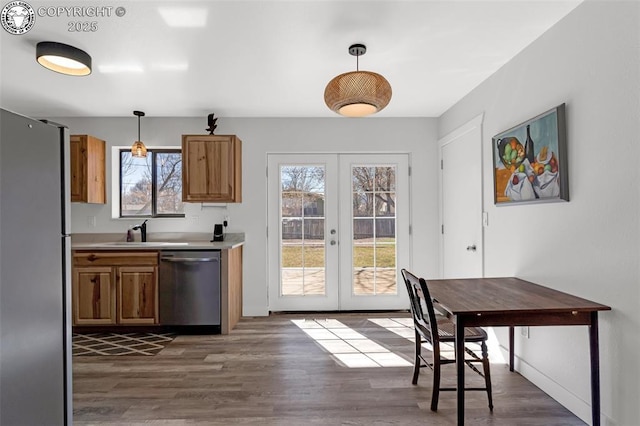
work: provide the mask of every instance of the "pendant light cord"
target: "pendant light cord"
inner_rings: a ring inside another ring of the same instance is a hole
[[[140,134],[140,115],[138,115],[138,141],[141,141]]]

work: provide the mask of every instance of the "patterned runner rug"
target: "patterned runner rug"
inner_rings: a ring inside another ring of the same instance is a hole
[[[155,355],[170,343],[177,335],[169,333],[99,333],[81,334],[73,333],[73,356],[114,355],[136,355],[151,356]]]

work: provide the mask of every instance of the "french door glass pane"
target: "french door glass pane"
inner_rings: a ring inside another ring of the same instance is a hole
[[[324,205],[325,199],[325,170],[323,166],[292,166],[281,166],[280,172],[281,190],[281,280],[280,285],[281,295],[288,296],[324,295],[326,290],[325,285],[325,243],[324,239],[325,217]]]
[[[396,167],[392,166],[376,167],[363,165],[352,167],[353,243],[353,276],[352,289],[354,295],[366,295],[397,294],[396,277],[396,195],[395,191]]]

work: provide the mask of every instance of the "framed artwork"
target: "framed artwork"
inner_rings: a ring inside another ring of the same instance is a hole
[[[506,205],[542,202],[569,201],[567,159],[565,111],[565,103],[556,107],[510,129],[502,132],[492,138],[494,190],[494,204],[499,205]]]

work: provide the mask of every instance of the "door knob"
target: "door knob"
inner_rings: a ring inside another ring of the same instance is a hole
[[[336,230],[335,229],[331,229],[330,232],[331,236],[332,235],[336,234]]]
[[[475,244],[474,245],[468,246],[467,246],[466,250],[469,251],[476,251],[477,248]]]
[[[335,240],[331,240],[330,243],[331,246],[336,245],[336,241]]]

